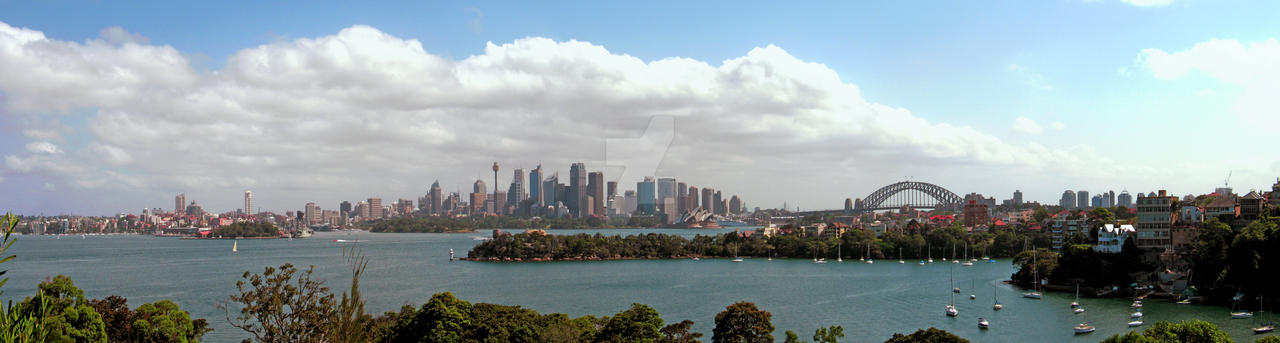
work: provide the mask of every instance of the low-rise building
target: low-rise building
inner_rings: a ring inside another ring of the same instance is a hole
[[[1098,242],[1094,249],[1096,252],[1105,253],[1121,253],[1124,244],[1128,237],[1137,231],[1132,225],[1125,224],[1117,226],[1113,224],[1106,224],[1098,230]]]
[[[867,229],[871,230],[878,237],[885,233],[887,229],[887,224],[878,220],[877,220],[867,225]]]

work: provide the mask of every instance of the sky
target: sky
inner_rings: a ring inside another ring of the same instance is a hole
[[[343,200],[417,198],[437,179],[446,190],[468,192],[478,178],[492,184],[492,162],[500,163],[499,183],[505,191],[514,168],[542,167],[567,179],[570,163],[582,162],[629,190],[644,175],[664,176],[742,196],[749,206],[832,209],[905,178],[937,184],[961,195],[974,192],[1004,200],[1020,189],[1027,200],[1055,203],[1064,190],[1207,193],[1227,182],[1235,190],[1269,189],[1280,174],[1280,95],[1280,3],[1257,1],[1122,0],[818,2],[801,5],[753,1],[519,2],[155,2],[0,1],[0,159],[0,209],[25,214],[133,214],[150,207],[171,208],[178,192],[216,213],[241,208],[243,190],[253,190],[258,209],[280,212],[302,208],[307,201],[331,209]]]

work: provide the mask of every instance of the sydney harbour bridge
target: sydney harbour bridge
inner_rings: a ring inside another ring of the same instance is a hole
[[[963,198],[955,193],[940,186],[926,182],[914,181],[901,181],[880,188],[870,194],[851,203],[847,203],[844,209],[832,210],[807,211],[798,213],[800,215],[844,213],[862,213],[874,211],[900,209],[904,207],[959,211],[963,206]]]

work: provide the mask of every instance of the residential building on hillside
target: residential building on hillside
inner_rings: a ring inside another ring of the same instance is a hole
[[[1094,251],[1102,253],[1120,253],[1125,242],[1128,237],[1136,232],[1136,229],[1131,225],[1126,224],[1117,226],[1113,224],[1106,224],[1098,230],[1098,243],[1094,247]]]
[[[1175,213],[1173,207],[1173,203],[1176,197],[1169,195],[1166,190],[1161,190],[1157,193],[1151,193],[1144,197],[1140,195],[1137,201],[1137,215],[1135,228],[1137,232],[1137,247],[1145,249],[1167,250],[1172,248],[1171,235],[1171,227],[1173,223]]]

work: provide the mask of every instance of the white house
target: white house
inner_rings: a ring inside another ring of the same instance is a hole
[[[1117,227],[1113,224],[1106,224],[1098,230],[1098,243],[1094,248],[1095,252],[1106,253],[1120,253],[1127,237],[1131,234],[1135,232],[1135,228],[1131,225],[1125,224]]]

